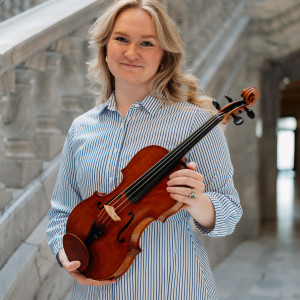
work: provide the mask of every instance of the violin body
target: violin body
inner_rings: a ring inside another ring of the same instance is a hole
[[[117,278],[124,274],[128,270],[137,254],[142,251],[139,246],[139,242],[141,235],[144,230],[151,222],[155,220],[163,222],[169,217],[181,209],[183,204],[172,199],[166,190],[168,178],[171,172],[187,167],[182,159],[172,171],[168,173],[156,184],[155,188],[146,193],[137,203],[133,204],[129,203],[127,207],[122,211],[118,215],[122,221],[113,221],[104,210],[103,205],[108,203],[116,196],[124,198],[126,197],[123,191],[131,184],[169,152],[161,146],[149,146],[142,149],[136,154],[122,171],[123,175],[123,180],[115,190],[108,194],[102,195],[96,192],[90,197],[78,204],[71,213],[68,219],[66,227],[66,234],[64,237],[64,249],[70,261],[77,260],[81,260],[81,267],[78,269],[89,278],[97,280],[103,280]],[[103,229],[105,233],[99,238],[92,242],[88,248],[82,243],[88,234],[93,223],[100,211],[111,219],[111,222]]]

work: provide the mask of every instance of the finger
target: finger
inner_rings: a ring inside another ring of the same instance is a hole
[[[76,270],[80,267],[81,263],[80,261],[71,261],[73,262],[65,263],[65,266],[62,262],[64,268],[68,271],[71,272],[75,271]]]
[[[169,178],[171,179],[177,177],[189,177],[194,178],[199,180],[203,180],[203,175],[193,170],[189,169],[183,169],[174,172],[170,174]]]
[[[193,189],[189,187],[181,187],[176,186],[172,187],[167,187],[167,191],[170,193],[175,194],[177,194],[188,197],[188,196],[192,193]]]
[[[198,165],[194,162],[192,161],[188,163],[187,168],[195,171],[197,166]]]
[[[171,198],[172,198],[177,201],[184,203],[186,205],[191,205],[193,204],[195,200],[183,195],[172,193],[170,193]]]
[[[75,270],[79,268],[81,264],[81,262],[79,261],[74,261],[70,262],[63,248],[59,251],[59,258],[63,266],[66,270],[70,272]]]
[[[188,177],[177,177],[173,178],[166,182],[169,187],[174,186],[184,187],[188,187],[192,189],[200,190],[204,190],[204,184],[202,180],[200,180]]]

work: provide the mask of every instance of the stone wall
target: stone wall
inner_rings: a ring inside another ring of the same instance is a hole
[[[0,23],[0,208],[0,299],[6,300],[31,299],[65,299],[72,282],[65,272],[59,268],[47,245],[45,233],[50,200],[58,169],[62,145],[71,120],[93,105],[93,98],[86,91],[87,85],[85,63],[87,56],[87,32],[92,20],[110,1],[82,0],[50,0]],[[244,210],[244,215],[234,234],[228,237],[215,239],[206,237],[201,237],[207,249],[212,266],[216,265],[237,245],[245,239],[258,237],[262,217],[269,213],[273,218],[276,208],[274,196],[275,179],[274,160],[274,113],[269,113],[274,108],[271,97],[278,97],[278,83],[283,75],[289,72],[296,78],[298,74],[290,63],[288,69],[277,68],[275,62],[286,62],[289,55],[298,51],[300,46],[298,35],[299,28],[300,0],[274,1],[261,1],[234,0],[220,1],[198,0],[162,0],[178,25],[187,52],[186,59],[188,68],[196,74],[207,93],[220,100],[221,106],[226,103],[222,95],[227,94],[238,100],[243,87],[255,86],[261,90],[262,96],[252,109],[258,114],[255,120],[245,119],[245,124],[241,126],[228,125],[225,131],[235,169],[235,181]],[[275,89],[273,80],[276,76]]]
[[[299,36],[300,20],[300,0],[277,1],[264,0],[266,1],[257,1],[256,5],[249,8],[253,16],[249,30],[251,39],[250,42],[249,70],[253,78],[257,78],[261,91],[261,99],[259,103],[260,114],[258,119],[260,126],[260,133],[258,143],[258,151],[259,155],[257,159],[259,163],[258,178],[259,198],[261,199],[260,206],[260,210],[263,221],[275,221],[277,209],[276,204],[277,157],[277,119],[280,115],[279,104],[280,90],[285,77],[295,80],[300,80],[299,62],[300,56],[300,40]]]

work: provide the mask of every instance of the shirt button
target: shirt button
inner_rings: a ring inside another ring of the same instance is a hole
[[[113,180],[112,177],[110,177],[109,180],[110,184]]]
[[[115,148],[113,152],[116,153],[117,153],[117,149]]]

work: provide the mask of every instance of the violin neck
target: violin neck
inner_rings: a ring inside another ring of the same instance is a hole
[[[213,116],[199,128],[195,131],[181,143],[171,151],[146,172],[132,184],[124,191],[127,197],[132,204],[136,203],[139,199],[143,196],[165,176],[169,172],[173,169],[176,165],[197,143],[210,131],[222,121],[222,116],[218,114]]]

